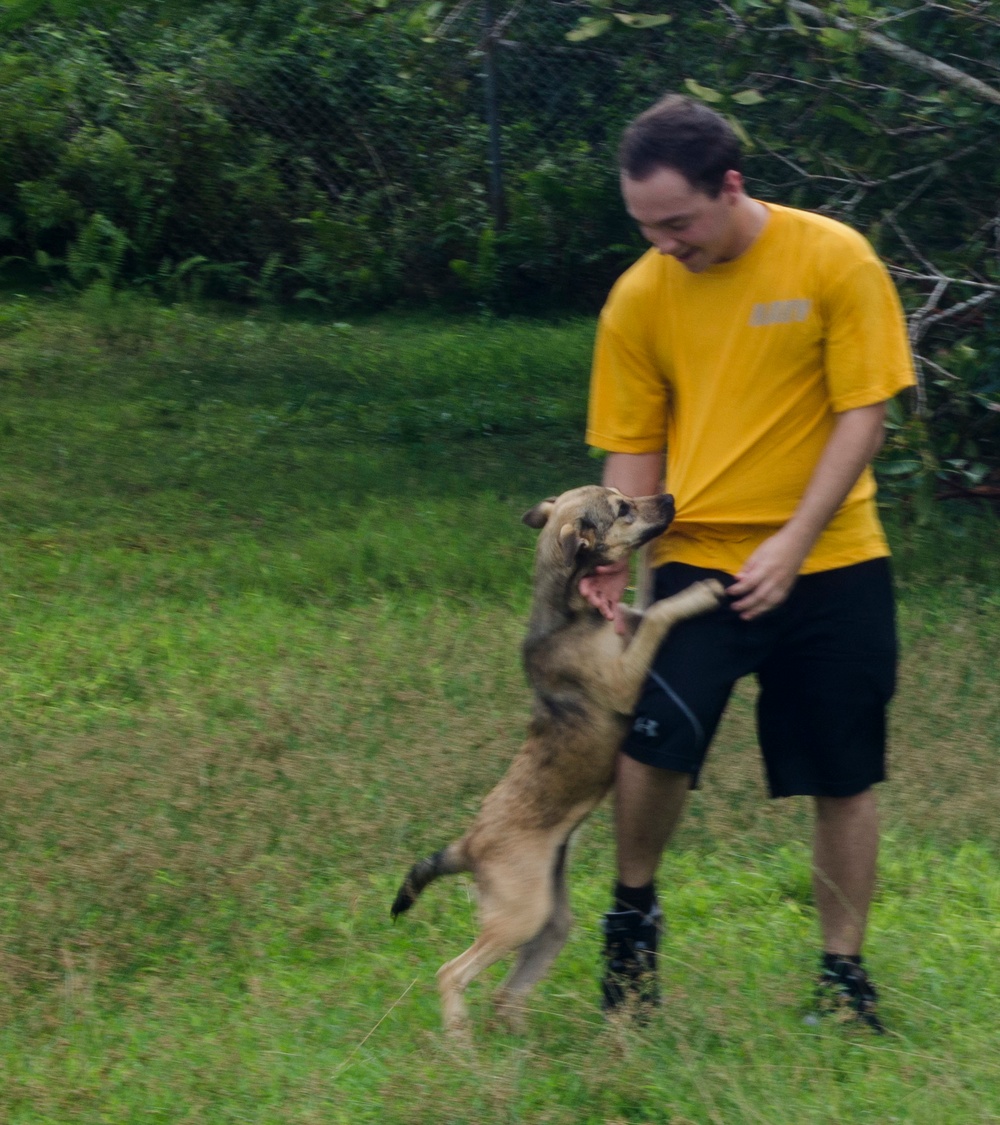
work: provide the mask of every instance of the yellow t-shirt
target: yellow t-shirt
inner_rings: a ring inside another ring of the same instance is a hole
[[[737,258],[693,275],[674,259],[649,249],[616,283],[601,314],[592,375],[587,441],[592,446],[619,453],[667,452],[667,485],[678,511],[669,531],[654,545],[652,564],[680,561],[736,573],[755,548],[791,518],[831,432],[835,413],[887,400],[915,381],[899,298],[883,265],[863,236],[830,218],[768,203],[769,220],[750,248]],[[833,569],[890,553],[876,512],[874,474],[867,468],[808,556],[801,573]]]

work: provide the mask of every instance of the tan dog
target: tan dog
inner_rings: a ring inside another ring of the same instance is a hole
[[[470,948],[438,970],[445,1028],[462,1033],[467,1019],[463,991],[482,970],[516,949],[518,960],[496,996],[498,1013],[510,1024],[519,1024],[527,991],[543,976],[566,941],[571,922],[565,876],[569,837],[607,793],[613,781],[615,759],[653,656],[673,624],[717,607],[724,591],[719,582],[702,582],[651,607],[644,615],[629,611],[630,640],[623,637],[578,593],[579,580],[599,566],[618,561],[663,532],[673,517],[673,500],[665,495],[630,500],[615,489],[587,485],[541,503],[524,515],[524,523],[541,531],[536,551],[533,607],[522,656],[535,699],[528,737],[507,773],[485,799],[477,817],[465,836],[411,868],[391,907],[394,918],[409,908],[424,888],[440,875],[472,871],[479,896],[480,935]]]

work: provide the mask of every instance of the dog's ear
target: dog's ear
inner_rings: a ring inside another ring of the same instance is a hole
[[[596,533],[592,527],[581,525],[580,520],[573,523],[567,523],[561,528],[558,538],[563,551],[565,565],[573,567],[580,550],[592,548],[596,541]]]
[[[550,497],[533,507],[522,516],[522,522],[528,526],[537,530],[543,528],[547,522],[554,508],[556,497]]]

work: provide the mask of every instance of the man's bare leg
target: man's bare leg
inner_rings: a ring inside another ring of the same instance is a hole
[[[662,854],[680,819],[690,786],[690,774],[650,767],[619,753],[615,793],[615,807],[619,881],[627,886],[642,887],[653,881]]]
[[[851,956],[860,954],[864,938],[870,904],[874,893],[879,839],[877,804],[874,790],[870,789],[849,798],[816,797],[816,817],[813,860],[813,884],[825,952]]]
[[[654,879],[661,855],[681,816],[690,783],[689,774],[652,768],[621,754],[618,759],[615,806],[618,853],[618,880],[611,909],[604,920],[606,970],[602,983],[602,1005],[606,1013],[645,1009],[658,1001],[656,958],[661,914],[656,900]]]
[[[878,994],[862,964],[861,951],[865,935],[869,909],[874,892],[879,841],[877,806],[874,791],[870,789],[855,796],[844,798],[816,798],[813,883],[823,942],[823,952],[817,996],[820,1011],[835,1011],[880,1033],[886,1031],[877,1012]]]

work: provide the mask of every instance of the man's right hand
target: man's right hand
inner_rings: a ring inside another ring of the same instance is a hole
[[[664,456],[662,452],[636,454],[611,452],[607,456],[602,477],[604,485],[618,489],[626,496],[641,497],[653,495],[663,490]],[[619,608],[630,579],[630,567],[627,559],[610,565],[597,568],[594,574],[581,579],[579,586],[580,594],[607,619],[614,622],[616,631],[620,636],[627,633],[623,608]]]
[[[616,613],[616,609],[622,600],[630,578],[630,569],[628,559],[610,565],[597,567],[593,575],[586,576],[580,580],[579,587],[580,593],[590,605],[599,610],[605,618],[616,623],[616,631],[624,633],[624,623]]]

